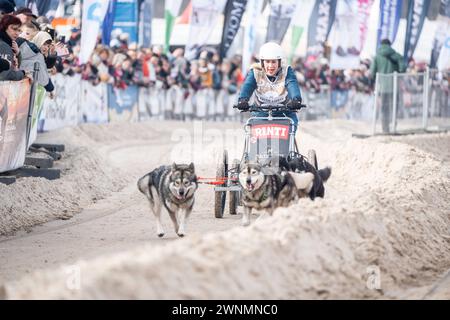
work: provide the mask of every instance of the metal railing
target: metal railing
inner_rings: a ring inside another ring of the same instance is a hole
[[[450,128],[450,109],[448,97],[449,83],[441,79],[442,75],[436,70],[427,69],[424,73],[405,73],[377,74],[374,96],[372,134],[393,134],[412,131],[423,131]],[[429,105],[433,106],[432,110]]]

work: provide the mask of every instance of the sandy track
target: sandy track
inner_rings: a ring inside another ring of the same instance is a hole
[[[138,178],[160,164],[170,164],[173,143],[171,139],[172,129],[181,127],[179,123],[167,123],[156,131],[151,125],[144,127],[149,137],[145,140],[136,140],[143,136],[141,128],[128,129],[128,137],[119,136],[117,140],[110,136],[111,132],[115,132],[117,128],[109,128],[106,133],[89,126],[81,128],[83,140],[88,136],[93,142],[102,142],[102,146],[89,142],[83,150],[83,156],[100,158],[104,161],[98,161],[98,166],[110,166],[109,171],[120,170],[115,174],[108,173],[113,181],[121,180],[118,185],[125,186],[122,190],[114,192],[106,198],[89,204],[79,212],[66,212],[54,215],[61,219],[37,226],[31,232],[29,224],[36,224],[49,217],[44,213],[40,213],[30,222],[24,221],[23,214],[18,214],[18,221],[23,224],[28,232],[19,232],[14,235],[0,236],[0,261],[4,262],[0,268],[0,282],[16,279],[33,271],[65,264],[75,263],[78,259],[89,259],[105,254],[117,252],[150,243],[155,246],[178,239],[168,216],[162,216],[167,235],[162,239],[158,238],[153,217],[149,210],[147,200],[137,191],[136,184]],[[194,213],[190,218],[187,226],[189,234],[203,234],[207,232],[224,230],[237,225],[239,217],[227,215],[219,224],[213,217],[212,204],[213,192],[211,187],[200,185]],[[106,183],[96,175],[103,175],[104,171],[88,166],[81,169],[89,172],[102,190],[115,185],[108,179]],[[42,140],[48,142],[58,142],[59,132],[45,134]],[[197,170],[204,176],[211,176],[210,167],[201,162]],[[32,179],[36,184],[48,182],[41,179]],[[71,198],[71,189],[65,188],[66,196]],[[26,212],[31,203],[19,208]],[[192,125],[181,124],[188,130],[192,130]],[[71,129],[64,129],[64,134],[73,133]],[[72,216],[76,213],[69,221],[63,214]],[[51,201],[51,191],[46,199]],[[82,167],[85,163],[74,163]],[[99,154],[92,154],[94,148]],[[78,170],[74,165],[71,170]],[[73,162],[69,158],[70,167]],[[47,208],[41,206],[42,211]],[[81,143],[77,138],[76,143]],[[89,193],[89,188],[84,193]],[[73,143],[69,138],[69,144]]]
[[[173,131],[180,128],[182,136],[196,131],[192,124],[166,123],[139,124],[137,129],[121,125],[98,128],[87,126],[80,130],[92,140],[102,144],[98,155],[119,171],[110,176],[121,180],[126,187],[105,199],[89,205],[71,220],[48,223],[24,236],[2,239],[0,255],[3,264],[0,273],[2,281],[15,280],[32,271],[94,258],[105,254],[114,254],[89,262],[80,262],[83,278],[83,289],[73,292],[64,287],[66,276],[63,270],[39,273],[16,283],[7,283],[4,293],[6,297],[91,298],[243,298],[340,298],[344,297],[409,298],[424,297],[450,266],[450,233],[449,190],[450,138],[448,134],[361,140],[349,139],[356,123],[335,121],[305,123],[298,140],[302,152],[312,147],[317,151],[320,164],[332,164],[334,173],[327,187],[327,199],[311,202],[306,199],[289,209],[277,211],[277,217],[259,221],[247,229],[239,228],[238,216],[217,220],[212,217],[212,192],[210,187],[200,187],[194,212],[188,224],[188,237],[178,240],[166,218],[166,239],[156,239],[153,217],[149,214],[145,201],[135,188],[136,179],[158,164],[167,162],[173,155],[174,146]],[[202,142],[201,157],[195,157],[200,175],[212,175],[211,160],[222,144],[206,139]],[[368,271],[374,268],[382,274],[381,291],[367,288]],[[219,134],[232,127],[239,128],[237,124],[208,124],[202,129]],[[439,292],[445,292],[448,286],[445,280],[432,294],[440,297]],[[168,288],[166,295],[154,289],[162,285]],[[225,145],[233,145],[233,139],[223,139]],[[118,135],[117,130],[124,132],[125,137]],[[236,146],[236,154],[240,154],[240,146]],[[152,140],[147,143],[141,136]],[[118,255],[113,253],[130,250]]]

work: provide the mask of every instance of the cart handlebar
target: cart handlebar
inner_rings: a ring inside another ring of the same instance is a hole
[[[236,104],[232,107],[235,108],[240,109],[242,113],[243,112],[253,112],[264,111],[268,112],[269,111],[286,112],[290,112],[294,111],[295,112],[303,108],[307,108],[307,105],[303,104],[296,106],[292,106],[288,107],[287,105],[283,104],[262,104],[258,106],[252,106],[245,110],[241,110]]]

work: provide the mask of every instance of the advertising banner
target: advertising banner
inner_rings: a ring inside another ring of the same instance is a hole
[[[226,57],[227,53],[233,42],[237,33],[238,33],[243,15],[246,9],[247,0],[228,0],[225,9],[225,15],[223,31],[222,36],[222,40],[220,46],[220,54],[222,58]]]
[[[75,126],[78,122],[78,111],[81,83],[81,76],[77,75],[70,77],[63,76],[62,74],[57,74],[51,78],[55,87],[55,99],[45,99],[42,114],[39,121],[42,121],[42,131],[49,131],[68,126]]]
[[[422,30],[425,19],[428,13],[428,9],[430,5],[431,0],[411,0],[409,4],[408,9],[407,27],[406,31],[404,53],[405,57],[405,61],[408,62],[413,55],[418,41]]]
[[[108,84],[108,106],[109,122],[119,122],[128,121],[132,122],[138,120],[138,86],[128,86],[126,90],[118,89]]]
[[[79,123],[104,123],[108,122],[108,99],[107,84],[103,83],[94,86],[94,85],[87,81],[82,81],[81,86],[80,108],[79,111]]]
[[[401,17],[402,5],[403,0],[380,0],[380,14],[378,27],[377,40],[377,48],[383,39],[389,39],[391,43],[394,43],[398,29],[399,23]]]
[[[0,172],[13,170],[23,166],[25,160],[25,156],[27,148],[26,144],[27,126],[27,122],[29,107],[29,103],[31,87],[29,81],[25,80],[16,82],[4,81],[0,82]]]
[[[332,25],[334,21],[337,0],[317,0],[313,9],[311,16],[309,20],[308,35],[308,56],[318,56],[322,54],[324,49],[323,44],[327,41]]]

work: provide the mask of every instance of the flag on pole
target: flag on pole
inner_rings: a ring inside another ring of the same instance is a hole
[[[102,27],[102,43],[108,46],[110,45],[111,39],[111,33],[113,26],[114,19],[115,13],[115,7],[116,1],[112,0],[114,1],[110,1],[107,12],[104,19]]]
[[[55,13],[55,18],[59,18],[64,17],[65,13],[65,7],[64,0],[59,0],[59,3]]]
[[[192,11],[190,27],[188,41],[186,46],[185,57],[189,60],[194,59],[202,48],[208,41],[220,16],[224,11],[226,0],[192,0]]]
[[[275,42],[281,44],[288,28],[290,24],[292,17],[296,7],[296,2],[293,0],[272,0],[270,4],[270,12],[267,31],[266,38],[266,42]]]
[[[170,41],[171,36],[176,17],[177,17],[181,7],[182,1],[180,0],[166,0],[165,9],[165,41],[164,52],[167,53],[169,49]]]
[[[128,45],[138,44],[139,28],[139,0],[113,0],[116,2],[115,7],[115,12],[113,26],[113,33],[118,32],[116,33],[122,34],[126,34],[128,37]]]
[[[365,40],[368,28],[367,24],[369,19],[370,11],[373,1],[371,0],[348,0],[346,1],[338,1],[336,11],[335,21],[331,33],[330,40],[332,48],[330,59],[330,67],[332,70],[353,69],[358,68],[360,61],[360,56]]]
[[[139,0],[139,11],[138,42],[140,47],[150,48],[152,39],[152,30],[153,8],[153,0]]]
[[[222,35],[222,39],[219,50],[221,58],[225,58],[229,49],[231,46],[240,27],[242,18],[244,13],[246,9],[247,0],[228,0],[225,9],[225,16],[223,30]]]
[[[27,4],[27,0],[15,0],[15,4],[16,8],[24,7],[28,6],[25,4]]]
[[[394,43],[397,34],[402,8],[402,0],[380,0],[380,15],[378,28],[377,47],[378,47],[383,39],[389,39],[391,43]]]
[[[440,71],[450,70],[450,22],[449,24],[448,22],[446,31],[447,29],[446,37],[444,40],[439,56],[437,63],[437,66]]]
[[[304,31],[306,29],[312,10],[314,6],[314,1],[308,0],[299,0],[296,7],[295,11],[293,15],[293,19],[291,21],[292,30],[291,47],[289,57],[289,63],[291,63],[296,50],[299,44]]]
[[[408,13],[406,33],[405,40],[404,57],[406,63],[413,55],[418,41],[420,36],[425,19],[428,13],[428,9],[430,5],[431,0],[412,0],[409,4],[408,9]]]
[[[309,21],[308,32],[308,57],[316,58],[322,54],[324,50],[324,45],[327,40],[332,26],[335,18],[335,14],[337,2],[337,0],[317,0],[312,11]]]
[[[244,38],[243,50],[242,65],[242,73],[245,75],[249,69],[252,57],[255,51],[257,23],[260,18],[263,5],[263,1],[257,0],[249,0],[247,6],[248,13],[247,20],[247,24],[245,29]]]
[[[368,25],[371,13],[372,7],[374,3],[375,0],[358,0],[358,15],[359,27],[360,45],[360,50],[361,52],[363,48],[365,43],[369,28]]]
[[[443,47],[450,45],[449,41],[450,31],[450,0],[441,0],[439,12],[437,19],[437,26],[435,35],[433,43],[433,48],[431,54],[430,68],[434,68],[437,66],[442,70],[445,63],[446,62],[448,65],[448,61],[444,61],[446,57],[448,52],[443,54],[441,59],[441,50],[449,50]]]
[[[177,18],[175,23],[178,24],[189,24],[192,12],[192,0],[191,0],[188,5],[183,12],[180,17]]]
[[[34,14],[38,15],[39,16],[45,16],[50,19],[55,17],[56,9],[57,9],[59,4],[59,0],[27,0],[26,3],[26,7],[30,8]]]
[[[100,28],[107,11],[109,4],[109,0],[84,0],[83,7],[82,23],[81,38],[81,47],[79,57],[81,64],[88,62],[91,55],[95,47]]]

